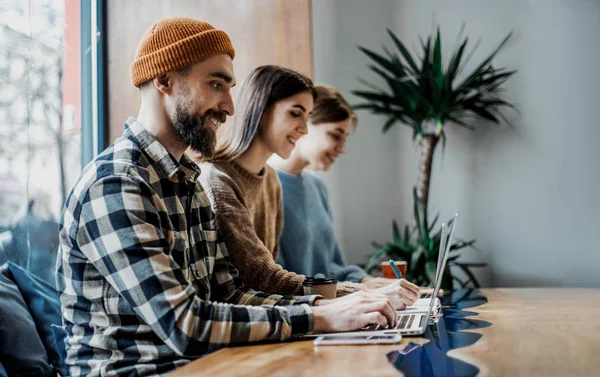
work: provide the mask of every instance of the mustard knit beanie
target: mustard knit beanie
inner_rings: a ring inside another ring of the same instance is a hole
[[[168,72],[175,71],[207,58],[220,54],[229,54],[233,60],[235,53],[231,41],[224,31],[216,29],[206,22],[184,17],[173,17],[160,20],[150,27],[143,36],[138,46],[135,58],[130,67],[131,81],[135,87]]]

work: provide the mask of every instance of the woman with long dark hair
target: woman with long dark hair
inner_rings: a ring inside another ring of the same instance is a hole
[[[298,72],[278,66],[262,66],[255,69],[245,81],[237,95],[236,114],[224,140],[219,146],[212,161],[199,164],[202,171],[200,179],[215,212],[231,261],[238,270],[245,285],[252,289],[281,294],[302,294],[302,284],[306,276],[287,271],[275,262],[278,256],[279,240],[283,226],[283,197],[276,171],[266,164],[271,155],[276,154],[285,159],[290,157],[298,140],[307,133],[307,122],[315,104],[316,92],[311,80]],[[397,283],[383,288],[394,299],[396,308],[413,304],[420,289],[411,283],[406,282],[401,285]],[[356,285],[348,291],[359,289],[360,285]]]

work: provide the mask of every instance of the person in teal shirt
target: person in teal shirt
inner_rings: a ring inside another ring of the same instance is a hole
[[[325,184],[314,172],[319,171],[327,171],[345,151],[346,139],[356,126],[357,119],[356,115],[340,93],[329,87],[318,86],[314,107],[308,121],[308,133],[297,141],[295,149],[287,160],[275,160],[270,163],[276,169],[283,190],[284,218],[278,261],[285,269],[308,276],[334,278],[338,281],[347,281],[363,283],[369,288],[376,288],[392,283],[394,279],[376,278],[370,276],[360,267],[353,265],[346,265],[341,248],[335,237],[332,213]]]

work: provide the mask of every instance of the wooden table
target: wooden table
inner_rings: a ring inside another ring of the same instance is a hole
[[[490,300],[483,305],[465,310],[479,313],[476,319],[491,322],[491,326],[473,331],[483,335],[479,341],[470,346],[450,351],[448,355],[478,367],[482,376],[600,376],[600,290],[586,289],[485,289],[481,292]],[[173,377],[194,376],[304,376],[309,377],[332,376],[402,376],[385,357],[389,352],[400,349],[410,341],[426,343],[426,339],[404,337],[402,344],[392,345],[340,346],[314,347],[311,341],[299,341],[286,343],[239,347],[224,349],[193,362],[169,375]]]

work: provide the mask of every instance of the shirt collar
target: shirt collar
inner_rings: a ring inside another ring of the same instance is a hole
[[[149,157],[152,161],[153,165],[157,166],[162,169],[169,179],[179,172],[183,172],[187,181],[195,181],[200,174],[200,169],[185,153],[178,162],[155,137],[135,118],[129,117],[125,124],[125,129],[123,135],[127,138],[137,143],[140,147]]]

